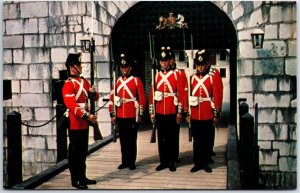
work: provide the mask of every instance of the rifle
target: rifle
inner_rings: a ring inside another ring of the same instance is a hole
[[[113,83],[114,87],[113,98],[115,101],[116,91],[117,93],[116,82],[116,66],[114,62],[113,53],[112,42],[112,38],[111,36],[110,47],[110,61],[111,65],[113,68]],[[116,142],[117,140],[117,130],[118,132],[117,121],[113,126],[113,142]],[[117,117],[117,112],[115,102],[113,102],[113,111],[115,114],[116,119]]]
[[[90,46],[92,49],[90,53],[90,57],[91,65],[90,70],[91,68],[91,85],[94,85],[94,53],[95,49],[94,45],[94,41],[93,36],[90,42]],[[89,122],[89,125],[93,127],[94,136],[94,140],[102,140],[103,138],[102,134],[101,133],[97,122],[95,123]],[[90,113],[94,115],[95,115],[95,93],[92,93],[90,96]]]
[[[150,32],[149,31],[149,36],[150,52],[150,56],[152,60],[152,67],[151,71],[152,79],[151,86],[153,97],[153,112],[155,116],[155,101],[154,97],[155,89],[155,72],[156,68],[155,59],[155,49],[153,50],[154,45],[152,44],[153,42],[152,36]],[[152,131],[151,136],[150,143],[155,143],[156,141],[156,123],[154,119],[152,126]]]
[[[191,109],[190,102],[191,86],[191,81],[190,83],[191,79],[190,80],[191,76],[191,71],[190,66],[188,61],[187,65],[188,71],[187,81],[188,83],[188,107],[187,112],[190,117],[191,118]],[[192,140],[192,132],[191,123],[191,119],[189,121],[189,142],[193,141]],[[193,59],[193,37],[191,33],[191,53]]]

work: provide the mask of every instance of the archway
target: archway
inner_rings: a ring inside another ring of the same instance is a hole
[[[218,7],[211,2],[191,1],[161,1],[157,2],[139,2],[132,7],[118,20],[113,29],[112,33],[114,53],[120,53],[125,51],[133,56],[137,62],[134,73],[143,79],[146,89],[149,83],[149,68],[146,66],[150,66],[149,51],[150,46],[149,41],[149,33],[154,31],[160,16],[168,17],[170,10],[176,15],[181,13],[187,22],[189,31],[193,34],[193,46],[194,50],[199,49],[211,49],[216,55],[213,60],[217,58],[224,57],[224,52],[229,56],[228,63],[228,68],[223,68],[223,74],[227,80],[224,88],[229,97],[225,103],[226,108],[223,123],[228,124],[236,124],[237,86],[236,87],[237,37],[235,28],[229,17]],[[184,46],[181,39],[174,38],[171,43],[176,50],[183,50]],[[191,44],[186,42],[185,49],[188,50],[191,48]],[[115,55],[115,61],[117,61],[118,55]]]

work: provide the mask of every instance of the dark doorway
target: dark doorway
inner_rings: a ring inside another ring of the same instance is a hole
[[[150,65],[149,49],[150,51],[149,37],[149,33],[155,33],[155,29],[159,22],[159,16],[168,17],[171,11],[176,15],[180,14],[183,15],[188,26],[188,32],[193,34],[193,46],[194,50],[199,49],[203,49],[230,50],[229,56],[230,74],[230,113],[228,123],[236,125],[236,103],[237,99],[236,92],[236,69],[237,37],[234,25],[228,16],[218,7],[211,2],[191,1],[146,1],[144,2],[138,2],[125,13],[117,22],[113,29],[112,33],[115,61],[117,61],[119,54],[124,51],[134,57],[136,61],[133,74],[140,77],[145,84],[146,90],[149,83],[149,79],[147,75],[150,71],[146,67]],[[175,50],[189,50],[192,46],[189,40],[184,45],[181,38],[172,38],[172,45]],[[158,49],[159,40],[155,39],[156,49]]]

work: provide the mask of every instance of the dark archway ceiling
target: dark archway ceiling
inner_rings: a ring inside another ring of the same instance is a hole
[[[112,35],[114,46],[114,51],[120,51],[124,49],[131,52],[140,52],[149,50],[149,32],[154,33],[156,48],[161,45],[161,41],[172,42],[173,49],[183,50],[184,46],[182,31],[178,30],[171,36],[158,36],[155,28],[158,23],[159,16],[168,17],[170,11],[173,11],[176,17],[178,13],[184,16],[189,28],[185,33],[185,48],[190,50],[191,44],[189,32],[193,34],[193,48],[196,49],[209,48],[213,49],[220,48],[236,48],[237,39],[235,29],[231,21],[226,14],[211,2],[195,1],[144,1],[136,4],[127,11],[117,22],[113,29]]]

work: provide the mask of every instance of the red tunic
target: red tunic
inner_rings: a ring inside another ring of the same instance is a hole
[[[178,76],[178,73],[177,73],[172,70],[171,70],[167,72],[164,72],[161,71],[157,73],[155,83],[155,91],[158,91],[162,93],[162,100],[158,101],[156,99],[155,104],[155,113],[157,113],[165,115],[176,114],[178,111],[178,105],[182,107],[184,95],[184,88],[182,84],[183,84],[181,80],[181,76]],[[150,89],[150,100],[149,104],[153,106],[153,91],[154,90]],[[175,104],[176,102],[174,99],[176,95],[178,104]]]
[[[70,129],[75,130],[85,129],[88,128],[88,122],[82,118],[85,112],[89,112],[88,105],[88,98],[89,94],[90,84],[87,80],[82,77],[70,77],[65,83],[62,90],[64,102],[66,106],[69,110],[70,124]],[[95,101],[99,99],[99,93],[96,93]]]
[[[223,93],[223,86],[222,79],[218,70],[212,68],[209,73],[201,78],[200,77],[199,75],[193,75],[191,78],[191,96],[201,97],[202,102],[199,102],[199,105],[195,106],[191,106],[191,119],[194,120],[206,120],[213,119],[213,108],[216,108],[218,112],[220,112],[222,107]]]
[[[140,79],[141,78],[131,76],[129,77],[119,77],[116,84],[117,96],[121,98],[121,105],[118,107],[116,107],[117,115],[117,117],[122,118],[136,118],[136,112],[137,108],[136,107],[137,103],[138,103],[140,110],[140,114],[146,104],[146,97],[144,88],[143,84]],[[113,106],[115,101],[114,98],[114,86],[113,86],[110,98],[109,112],[112,113],[113,111]]]
[[[188,92],[187,85],[187,77],[185,71],[182,69],[177,69],[176,67],[175,72],[177,75],[178,76],[179,76],[181,81],[181,85],[184,86],[184,91],[183,89],[184,95],[182,103],[183,107],[183,112],[186,112],[187,102],[187,100],[183,100],[186,98]]]

